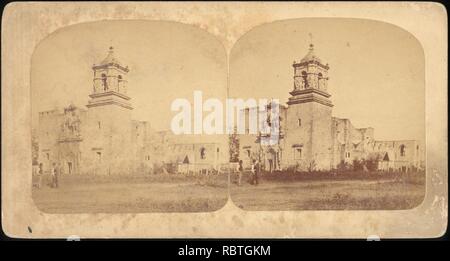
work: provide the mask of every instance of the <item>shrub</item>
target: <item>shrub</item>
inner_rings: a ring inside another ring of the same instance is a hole
[[[364,170],[364,161],[362,160],[357,159],[353,160],[353,170],[356,171],[360,171]]]
[[[367,159],[369,160],[365,160],[365,164],[368,170],[371,171],[377,171],[378,169],[378,161],[374,159]]]
[[[308,171],[311,172],[315,170],[316,166],[316,162],[313,160],[312,160],[309,165],[308,167]]]
[[[337,171],[347,171],[351,169],[352,169],[352,165],[348,163],[343,160],[337,165]]]

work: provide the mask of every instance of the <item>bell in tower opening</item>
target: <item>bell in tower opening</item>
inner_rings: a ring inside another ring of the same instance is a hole
[[[294,90],[317,89],[325,92],[327,91],[328,71],[329,67],[328,64],[323,64],[320,58],[317,57],[314,52],[314,48],[313,44],[310,44],[309,51],[305,57],[299,62],[294,61],[293,65],[294,69]]]
[[[93,93],[100,93],[112,91],[124,94],[127,94],[127,83],[126,76],[129,70],[127,66],[126,67],[121,64],[114,55],[114,48],[110,47],[107,57],[99,64],[93,66],[92,68],[94,72],[94,86]]]
[[[107,57],[98,64],[94,64],[92,68],[94,72],[93,89],[92,93],[88,96],[91,98],[87,106],[89,108],[108,105],[112,104],[120,106],[127,109],[132,109],[130,98],[127,94],[127,82],[126,77],[129,70],[128,66],[122,65],[114,55],[114,48],[110,46]]]
[[[328,80],[328,72],[329,68],[328,64],[323,63],[321,59],[314,53],[314,46],[311,42],[309,46],[309,52],[298,62],[294,61],[293,65],[294,71],[294,89],[289,93],[292,95],[289,99],[288,104],[296,104],[314,101],[329,106],[333,106],[329,99],[330,95],[327,90]]]

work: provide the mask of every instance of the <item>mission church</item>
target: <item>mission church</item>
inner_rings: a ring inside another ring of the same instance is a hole
[[[176,135],[169,131],[157,131],[151,128],[149,122],[133,120],[132,115],[133,106],[128,91],[127,73],[130,69],[122,64],[115,56],[113,47],[110,47],[108,54],[105,59],[98,64],[93,65],[93,87],[87,105],[82,107],[70,104],[65,108],[39,112],[38,140],[39,144],[38,160],[43,166],[45,171],[49,171],[54,163],[58,164],[64,174],[114,174],[145,173],[152,172],[158,167],[173,164],[182,171],[196,170],[215,167],[229,160],[227,144],[213,135],[201,138],[188,135]]]
[[[49,171],[54,163],[58,164],[62,172],[68,174],[124,174],[140,172],[154,172],[159,166],[174,164],[179,172],[196,171],[211,168],[217,169],[230,161],[230,149],[226,135],[176,135],[169,131],[154,131],[147,121],[132,120],[133,106],[128,91],[127,75],[130,69],[122,64],[115,56],[114,50],[111,46],[105,59],[98,64],[93,65],[93,86],[87,105],[82,107],[71,104],[62,109],[39,112],[39,123],[37,135],[39,144],[38,159],[45,171]],[[333,106],[328,89],[328,64],[323,63],[315,54],[312,44],[307,55],[298,62],[294,62],[294,86],[287,104],[280,107],[280,123],[278,144],[263,147],[260,142],[262,136],[248,134],[248,120],[246,124],[247,134],[239,134],[239,157],[248,167],[254,159],[259,159],[266,170],[280,170],[294,167],[298,170],[335,170],[341,164],[351,164],[358,159],[371,159],[377,162],[377,168],[384,170],[410,170],[424,167],[424,150],[417,140],[406,140],[380,141],[374,139],[374,129],[370,127],[364,128],[355,128],[349,120],[331,116]],[[253,108],[245,109],[246,119]]]
[[[254,159],[259,159],[266,170],[277,170],[290,168],[302,171],[331,170],[347,165],[353,164],[355,160],[373,160],[376,164],[376,168],[382,170],[394,170],[407,171],[424,167],[424,150],[417,140],[400,140],[380,141],[374,139],[374,129],[370,127],[364,128],[355,128],[349,119],[336,118],[331,115],[333,106],[328,89],[328,75],[329,65],[325,63],[315,54],[314,47],[311,43],[309,50],[304,58],[297,62],[293,62],[294,76],[293,89],[287,102],[287,106],[280,105],[279,112],[280,116],[278,142],[274,145],[266,146],[261,144],[261,139],[264,135],[258,134],[249,134],[249,117],[251,110],[255,110],[259,108],[248,108],[243,111],[246,122],[246,133],[239,136],[239,157],[248,167]],[[270,106],[266,106],[266,113],[261,115],[270,115]],[[269,133],[265,135],[268,139],[273,134]]]

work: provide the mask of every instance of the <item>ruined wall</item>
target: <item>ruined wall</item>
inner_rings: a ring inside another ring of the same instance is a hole
[[[408,170],[412,168],[421,168],[423,161],[423,151],[418,141],[412,140],[399,140],[395,141],[376,141],[373,143],[371,151],[378,153],[384,157],[387,153],[387,157],[390,160],[382,163],[383,159],[380,159],[381,167],[387,170],[396,170],[403,171]]]
[[[130,145],[133,146],[133,153],[134,157],[132,161],[133,172],[136,173],[147,174],[152,172],[154,167],[153,164],[154,157],[153,148],[151,145],[151,133],[152,131],[148,122],[144,121],[132,121],[131,134],[131,141]]]
[[[50,171],[52,163],[58,161],[58,146],[57,137],[58,137],[63,117],[62,113],[57,109],[49,111],[39,112],[39,122],[37,134],[38,135],[39,151],[38,161],[43,164],[44,171]]]
[[[333,141],[332,158],[332,168],[337,168],[342,163],[352,164],[356,160],[366,159],[368,156],[370,146],[373,142],[374,133],[374,129],[370,127],[368,128],[355,128],[349,119],[342,119],[333,117],[332,130]]]
[[[221,165],[229,162],[229,147],[227,135],[204,135],[200,136],[196,135],[176,135],[169,131],[161,131],[152,133],[151,143],[153,147],[158,149],[153,150],[154,159],[153,164],[159,165],[169,163],[177,165],[182,165],[186,158],[186,156],[190,166],[190,170],[197,170],[202,169],[217,168]]]
[[[402,170],[420,167],[423,162],[423,152],[422,148],[418,142],[413,140],[381,141],[374,140],[374,128],[355,128],[348,119],[341,119],[333,117],[332,131],[333,139],[333,151],[332,156],[333,168],[337,168],[340,163],[344,162],[349,164],[353,164],[354,160],[374,160],[378,161],[378,168],[382,170]]]

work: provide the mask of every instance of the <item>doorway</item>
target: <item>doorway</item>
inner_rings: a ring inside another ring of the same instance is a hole
[[[73,170],[73,167],[72,162],[67,162],[68,166],[68,174],[72,174]]]

